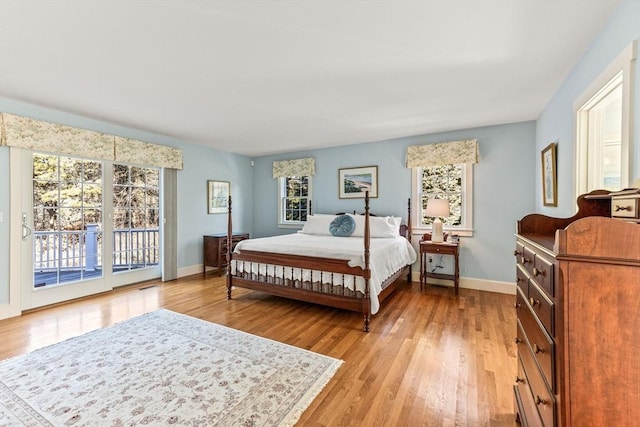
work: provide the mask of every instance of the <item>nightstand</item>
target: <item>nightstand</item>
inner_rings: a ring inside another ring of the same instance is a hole
[[[227,233],[219,233],[221,234],[208,235],[204,236],[203,243],[203,256],[204,260],[203,265],[203,274],[206,274],[206,267],[216,267],[219,275],[226,273],[225,269],[227,266],[226,254],[227,254]],[[249,233],[232,233],[232,250],[238,242],[249,238]]]
[[[420,250],[420,285],[422,291],[423,285],[427,285],[427,278],[433,278],[446,280],[450,280],[454,282],[455,294],[458,295],[459,291],[459,243],[439,242],[434,242],[430,240],[422,240],[419,242]],[[452,255],[454,258],[454,274],[444,274],[432,272],[427,269],[428,259],[428,254],[443,255]]]

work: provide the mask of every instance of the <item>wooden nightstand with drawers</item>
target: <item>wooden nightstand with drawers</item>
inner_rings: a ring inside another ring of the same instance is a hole
[[[203,274],[206,273],[207,266],[216,268],[219,275],[223,274],[227,265],[227,260],[226,256],[228,247],[227,242],[227,233],[218,233],[220,234],[206,235],[203,238],[203,255],[204,257]],[[249,238],[249,233],[233,233],[232,238],[232,250],[238,242]]]

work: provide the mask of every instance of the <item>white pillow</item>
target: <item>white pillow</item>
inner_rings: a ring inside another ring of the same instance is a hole
[[[302,229],[297,232],[305,234],[322,235],[331,235],[330,230],[330,225],[332,221],[336,218],[336,215],[319,214],[307,215],[307,220],[304,225]]]
[[[399,235],[399,228],[401,221],[401,217],[380,217],[370,216],[369,220],[370,228],[370,237],[394,237]],[[364,236],[364,227],[365,217],[362,215],[349,215],[354,218],[356,226],[354,231],[351,236],[361,237]]]

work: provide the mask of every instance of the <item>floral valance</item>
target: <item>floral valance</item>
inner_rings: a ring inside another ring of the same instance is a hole
[[[148,166],[162,167],[183,170],[182,150],[173,147],[163,146],[131,139],[119,137],[115,137],[115,157],[116,161],[141,165]]]
[[[182,169],[182,151],[178,149],[115,136],[78,128],[60,125],[25,117],[18,116],[6,113],[0,113],[0,146],[12,146],[31,150],[103,160],[110,160],[127,163],[176,169]]]
[[[37,151],[53,152],[64,155],[75,155],[81,157],[105,160],[114,160],[113,136],[100,133],[51,123],[34,119],[3,113],[1,115],[0,144]]]
[[[279,161],[273,161],[273,178],[280,178],[290,176],[306,176],[315,175],[315,158],[302,158],[304,159],[299,159]]]
[[[449,164],[470,163],[478,163],[478,154],[477,139],[470,140],[454,141],[440,143],[410,146],[407,149],[407,168],[424,167]]]

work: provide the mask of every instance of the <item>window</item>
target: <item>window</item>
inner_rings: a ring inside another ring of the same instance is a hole
[[[633,98],[630,82],[631,77],[630,72],[636,49],[631,45],[602,73],[574,104],[576,123],[576,195],[598,189],[614,191],[620,190],[629,186],[629,170],[630,164],[629,143],[631,139],[630,112],[630,103]]]
[[[419,200],[419,209],[414,209],[416,229],[430,229],[433,219],[424,215],[428,199],[435,197],[449,199],[451,216],[442,219],[444,231],[449,231],[461,235],[470,236],[472,232],[472,163],[463,163],[413,168],[413,200]]]
[[[137,167],[118,164],[114,164],[113,179],[113,206],[114,210],[113,221],[113,272],[137,269],[159,264],[159,169]]]
[[[102,242],[102,162],[45,154],[33,153],[33,221],[34,287],[38,288],[102,276],[101,262]]]
[[[279,225],[284,227],[289,226],[298,226],[302,224],[306,221],[309,208],[309,202],[311,199],[311,176],[288,176],[279,178]]]

